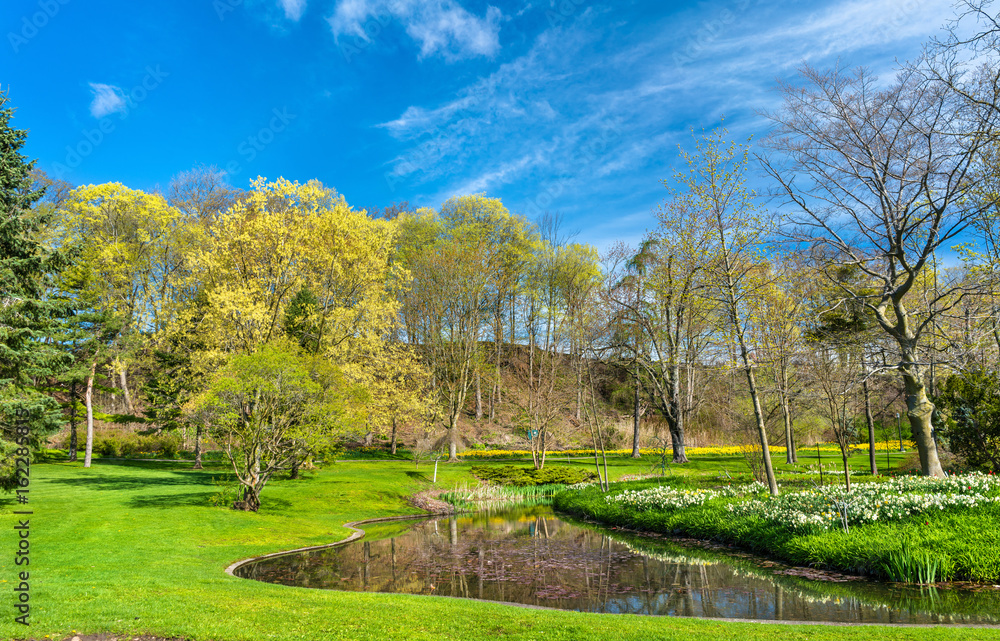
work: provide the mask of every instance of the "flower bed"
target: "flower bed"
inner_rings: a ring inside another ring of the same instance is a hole
[[[522,458],[531,456],[531,451],[524,449],[470,449],[457,454],[458,458],[463,459]],[[710,447],[688,447],[685,452],[689,457],[710,456],[729,456],[740,455],[745,448],[741,446],[712,446]],[[559,451],[548,451],[546,456],[550,458],[569,457],[594,457],[594,449],[570,449]],[[898,448],[898,441],[890,441],[888,444],[884,442],[876,443],[876,452],[884,452],[887,446],[894,451]],[[835,444],[824,444],[820,446],[820,452],[840,454],[839,446]],[[607,456],[629,456],[633,453],[631,449],[606,450]],[[658,448],[641,448],[639,453],[645,456],[659,456],[663,451]],[[769,447],[772,455],[786,453],[786,447]],[[815,445],[798,449],[804,452],[812,452],[816,450]],[[913,449],[913,442],[904,440],[903,444],[906,449]],[[867,443],[856,447],[867,450]]]
[[[972,473],[941,479],[930,477],[899,477],[886,482],[856,484],[849,493],[843,487],[828,487],[787,494],[777,497],[767,497],[730,505],[726,508],[736,516],[759,516],[770,522],[787,526],[794,530],[806,532],[824,530],[849,525],[898,520],[910,515],[922,514],[932,510],[941,511],[956,507],[970,508],[993,502],[1000,502],[1000,477],[978,473]]]
[[[610,495],[605,499],[610,503],[616,503],[629,506],[634,509],[642,511],[654,509],[661,510],[676,509],[704,504],[706,501],[719,498],[728,498],[750,494],[756,494],[767,491],[767,486],[760,483],[756,482],[745,486],[728,486],[717,490],[699,489],[681,489],[663,486],[639,490],[625,490],[618,494]]]

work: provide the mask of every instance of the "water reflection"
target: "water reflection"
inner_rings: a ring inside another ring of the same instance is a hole
[[[830,583],[779,575],[746,562],[665,542],[575,524],[556,517],[549,508],[537,508],[504,514],[460,516],[416,522],[410,529],[378,541],[378,527],[371,527],[365,539],[342,547],[282,556],[238,568],[238,576],[287,585],[343,590],[442,595],[519,603],[582,611],[750,619],[883,623],[1000,623],[1000,591],[942,591],[864,582]]]

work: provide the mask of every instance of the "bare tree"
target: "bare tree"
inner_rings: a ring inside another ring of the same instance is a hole
[[[797,257],[774,254],[763,268],[773,271],[765,280],[770,282],[770,286],[763,287],[750,303],[753,309],[755,342],[760,346],[760,357],[767,365],[773,381],[773,388],[783,422],[787,464],[797,463],[796,440],[793,427],[792,412],[793,405],[804,391],[800,368],[804,350],[801,320],[806,299],[805,292],[806,284],[813,276]]]
[[[747,188],[745,176],[749,161],[749,146],[725,141],[726,130],[720,130],[699,141],[693,154],[682,154],[690,171],[677,176],[686,183],[690,209],[704,212],[710,240],[704,251],[709,297],[718,307],[719,329],[729,340],[732,347],[734,364],[744,375],[751,400],[766,482],[772,495],[778,495],[778,488],[771,460],[766,423],[757,376],[759,346],[755,344],[753,332],[754,319],[752,301],[771,285],[771,274],[762,267],[765,245],[773,232],[771,216],[756,206],[756,194]]]
[[[688,463],[685,451],[685,420],[696,403],[696,395],[687,393],[684,384],[685,374],[690,384],[693,362],[705,349],[710,331],[705,320],[714,305],[706,295],[706,271],[711,259],[709,251],[714,245],[713,227],[707,209],[695,208],[685,195],[676,195],[657,211],[658,227],[647,236],[638,252],[621,246],[613,250],[612,255],[622,259],[632,256],[624,264],[624,273],[613,273],[606,295],[635,335],[632,340],[637,346],[633,351],[637,370],[643,372],[651,400],[667,423],[673,451],[673,463]],[[637,375],[637,395],[641,386]]]
[[[937,250],[960,236],[983,211],[972,196],[971,173],[987,141],[982,132],[992,130],[996,113],[962,99],[943,84],[906,70],[886,87],[865,70],[821,72],[807,67],[801,71],[804,86],[783,84],[784,110],[768,115],[776,126],[767,144],[776,154],[762,158],[763,167],[777,182],[790,210],[789,237],[810,249],[821,269],[831,277],[847,266],[864,273],[863,286],[839,283],[843,298],[859,302],[873,314],[881,330],[895,342],[899,359],[895,367],[903,378],[910,423],[925,475],[943,476],[932,433],[933,404],[929,400],[924,378],[926,366],[921,357],[927,334],[938,316],[954,306],[967,292],[971,282],[956,283],[930,297],[930,306],[916,309],[915,287],[928,268]]]
[[[183,212],[191,219],[199,221],[206,225],[210,224],[218,215],[226,211],[239,197],[240,191],[229,185],[226,181],[225,173],[214,166],[199,165],[193,169],[179,173],[171,181],[166,198],[170,204]]]

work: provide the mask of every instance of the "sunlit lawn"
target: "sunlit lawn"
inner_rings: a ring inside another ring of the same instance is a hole
[[[336,541],[349,533],[341,524],[354,520],[416,512],[405,500],[416,491],[429,486],[434,463],[419,465],[400,461],[341,462],[296,481],[275,481],[265,489],[260,514],[239,513],[210,505],[209,499],[219,490],[213,482],[227,475],[223,467],[196,472],[180,463],[98,462],[89,470],[76,463],[35,465],[30,488],[31,562],[30,568],[31,628],[14,623],[13,595],[15,535],[12,499],[0,499],[5,524],[0,542],[0,581],[8,596],[0,624],[0,638],[64,638],[74,632],[144,632],[206,640],[312,639],[763,639],[858,639],[997,638],[997,631],[961,629],[885,629],[768,625],[546,611],[436,597],[346,593],[271,585],[230,577],[223,569],[236,560],[264,553]],[[747,479],[744,466],[735,456],[671,467],[674,475],[690,475],[700,483],[720,483],[727,473]],[[444,488],[471,482],[470,463],[439,465],[437,486]],[[649,471],[649,458],[639,462],[617,458],[609,461],[612,477]]]

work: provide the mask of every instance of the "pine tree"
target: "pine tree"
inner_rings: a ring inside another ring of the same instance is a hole
[[[187,430],[190,426],[195,431],[195,469],[201,469],[201,443],[205,424],[185,410],[185,406],[205,384],[205,372],[197,364],[197,354],[207,349],[206,343],[198,330],[207,301],[201,293],[194,301],[192,315],[178,322],[171,330],[160,333],[158,344],[153,347],[150,366],[151,373],[144,388],[146,403],[145,416],[160,430]]]
[[[47,292],[52,276],[66,265],[66,257],[63,253],[47,249],[41,242],[40,233],[51,218],[52,208],[34,208],[45,190],[33,187],[32,164],[20,152],[26,140],[26,132],[10,126],[14,113],[6,93],[0,93],[0,422],[3,426],[0,449],[9,448],[15,415],[26,412],[33,445],[59,428],[61,421],[59,406],[43,391],[48,378],[59,373],[68,363],[69,355],[51,340],[53,326],[68,313],[65,304],[47,297]]]
[[[290,301],[286,310],[284,321],[284,328],[288,336],[295,338],[303,350],[313,353],[317,352],[319,347],[318,342],[319,332],[315,322],[319,307],[316,295],[304,285]]]

